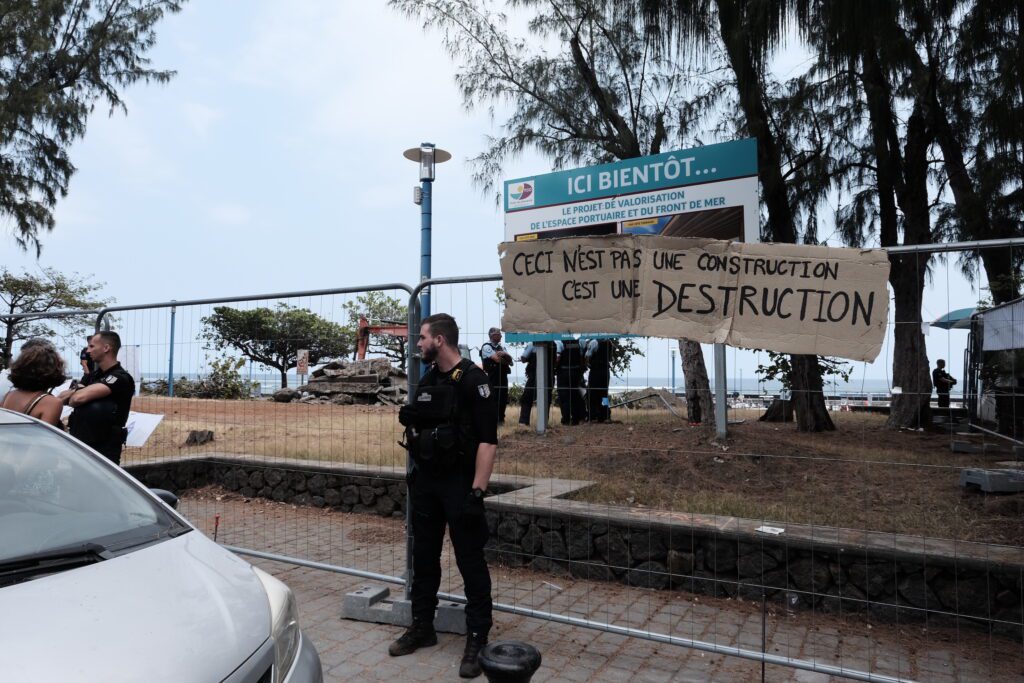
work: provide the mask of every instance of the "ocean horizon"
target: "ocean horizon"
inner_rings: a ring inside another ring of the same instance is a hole
[[[845,395],[878,394],[887,395],[891,393],[891,382],[884,378],[865,378],[846,382],[826,380],[824,387],[826,394]],[[661,376],[632,375],[625,377],[613,377],[609,389],[614,393],[640,390],[648,388],[672,390],[671,378]],[[778,394],[784,389],[780,381],[760,382],[751,377],[728,379],[726,389],[729,394],[739,393],[749,396]],[[269,395],[281,387],[280,373],[255,372],[249,373],[242,370],[240,374],[243,380],[259,383],[261,395]],[[167,380],[167,373],[165,369],[161,371],[143,372],[139,381]],[[184,373],[175,372],[175,379],[197,380],[209,373]],[[288,374],[288,386],[293,388],[302,384],[293,372]],[[680,373],[676,378],[675,389],[678,394],[684,391],[684,378]],[[523,385],[525,377],[513,375],[509,377],[512,384]],[[715,391],[715,382],[711,378],[711,388]],[[961,392],[954,391],[951,396],[958,396]]]

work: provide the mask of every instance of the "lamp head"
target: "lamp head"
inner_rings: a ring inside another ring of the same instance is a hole
[[[451,153],[436,147],[433,143],[422,143],[420,147],[407,149],[403,152],[403,156],[410,160],[418,163],[420,167],[420,181],[433,181],[435,177],[435,165],[447,161],[451,159]]]

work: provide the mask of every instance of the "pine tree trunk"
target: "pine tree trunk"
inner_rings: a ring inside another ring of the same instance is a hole
[[[678,343],[683,367],[688,418],[690,422],[700,422],[704,421],[713,422],[714,408],[706,366],[701,346],[698,342],[680,339]]]
[[[822,378],[817,355],[795,354],[790,356],[792,368],[790,379],[792,388],[794,409],[796,414],[798,431],[811,432],[834,431],[835,427],[825,403]]]
[[[735,85],[740,106],[743,112],[748,132],[757,139],[758,175],[762,189],[761,198],[767,208],[768,220],[764,237],[768,241],[794,244],[798,242],[796,223],[790,202],[783,166],[782,147],[770,123],[771,117],[766,104],[770,99],[767,95],[760,65],[751,52],[748,30],[743,19],[743,2],[739,0],[717,0],[720,33],[736,81]],[[793,372],[792,385],[798,430],[812,432],[833,430],[834,426],[825,406],[822,379],[816,356],[794,355],[792,359]]]
[[[1020,278],[1013,264],[1013,249],[1008,248],[984,249],[979,251],[989,285],[993,305],[1003,304],[1018,298],[1020,291]]]
[[[929,371],[929,365],[922,328],[921,303],[924,286],[925,268],[911,255],[894,264],[890,276],[895,301],[894,312],[893,385],[901,388],[901,393],[892,396],[887,427],[895,429],[904,428],[920,428],[931,424],[930,403],[932,388]]]
[[[869,110],[879,199],[879,239],[883,247],[899,245],[901,228],[904,245],[926,245],[932,241],[928,187],[929,151],[934,133],[927,124],[920,97],[907,120],[904,149],[894,142],[899,139],[891,86],[877,54],[869,50],[864,56],[863,82]],[[917,428],[930,423],[930,405],[931,384],[922,323],[921,308],[925,274],[930,255],[926,253],[889,256],[891,264],[889,279],[894,299],[894,336],[893,381],[903,392],[892,397],[887,428]],[[903,214],[902,226],[897,211],[897,203]]]

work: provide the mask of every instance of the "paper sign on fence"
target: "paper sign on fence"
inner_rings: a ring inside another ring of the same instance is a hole
[[[127,440],[125,445],[128,447],[143,447],[164,417],[162,414],[154,414],[140,413],[132,411],[129,415],[126,425],[128,432]]]
[[[164,417],[162,414],[149,414],[130,411],[125,427],[128,431],[126,447],[143,447]],[[61,420],[67,420],[75,409],[64,405],[61,415]]]

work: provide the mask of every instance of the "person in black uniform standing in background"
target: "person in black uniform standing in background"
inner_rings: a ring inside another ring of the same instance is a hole
[[[84,379],[95,371],[96,367],[95,363],[89,354],[89,350],[88,343],[90,338],[86,337],[87,345],[80,351],[80,364],[82,368],[82,379]]]
[[[535,343],[529,343],[521,355],[521,361],[526,364],[525,369],[526,382],[520,400],[520,412],[519,423],[522,425],[529,425],[532,408],[537,398],[536,384],[537,353]]]
[[[461,357],[458,345],[458,327],[452,316],[435,313],[422,321],[418,344],[424,362],[431,364],[409,403],[401,408],[398,418],[405,427],[405,445],[415,463],[409,479],[409,499],[412,505],[413,569],[411,592],[413,623],[389,648],[390,656],[402,656],[438,642],[433,624],[441,578],[440,558],[446,525],[465,586],[467,639],[458,674],[469,679],[482,673],[478,660],[492,624],[491,582],[484,554],[488,533],[483,500],[494,464],[497,446],[497,413],[488,377],[471,361]]]
[[[584,381],[583,353],[578,339],[569,339],[560,343],[557,366],[558,399],[561,412],[561,423],[565,425],[576,425],[586,419],[586,407]]]
[[[932,380],[938,396],[938,408],[949,408],[950,404],[950,393],[951,389],[958,381],[945,371],[945,359],[939,359],[936,363],[936,367],[933,371],[932,376]]]
[[[610,407],[608,403],[610,378],[610,342],[605,339],[591,339],[588,344],[585,356],[589,371],[587,383],[587,393],[589,409],[589,417],[592,422],[604,422],[610,419]]]
[[[487,374],[492,391],[495,395],[497,407],[498,423],[503,424],[505,420],[508,398],[508,376],[511,372],[513,359],[500,342],[502,337],[500,329],[493,327],[489,329],[489,341],[484,343],[481,347],[480,352],[483,368]]]
[[[135,388],[134,380],[122,367],[116,358],[121,345],[119,334],[109,331],[101,331],[90,338],[87,350],[97,369],[84,378],[81,385],[74,385],[59,395],[62,401],[75,409],[69,418],[69,433],[119,466],[123,446],[127,436],[126,425]]]

